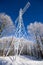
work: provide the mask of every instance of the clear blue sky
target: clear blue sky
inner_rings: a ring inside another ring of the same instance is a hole
[[[26,26],[32,22],[36,21],[40,21],[43,22],[43,0],[0,0],[0,13],[4,12],[5,13],[9,15],[9,17],[10,15],[13,21],[13,23],[19,14],[19,12],[20,8],[24,8],[24,7],[28,1],[29,1],[31,5],[23,16],[23,20],[25,25]]]

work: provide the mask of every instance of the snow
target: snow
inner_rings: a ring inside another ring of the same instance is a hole
[[[15,60],[15,56],[10,56],[8,57],[0,57],[0,65],[42,65],[43,64],[43,60],[38,60],[32,57],[28,56],[16,56],[16,58]]]

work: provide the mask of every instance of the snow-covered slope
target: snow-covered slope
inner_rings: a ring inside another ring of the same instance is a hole
[[[11,56],[7,57],[0,57],[0,65],[43,65],[43,60],[36,60],[35,58],[33,59],[32,57],[22,56],[17,56],[16,61],[15,60],[15,56]]]

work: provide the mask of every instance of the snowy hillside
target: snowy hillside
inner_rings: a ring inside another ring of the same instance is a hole
[[[14,58],[16,57],[13,56],[9,56],[11,57],[0,57],[0,65],[43,65],[43,59],[42,61],[38,60],[37,60],[34,58],[27,56],[29,57],[25,56],[17,56],[17,57],[16,61]]]

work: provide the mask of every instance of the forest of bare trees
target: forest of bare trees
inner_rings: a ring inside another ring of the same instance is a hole
[[[35,42],[29,41],[29,40],[27,41],[25,39],[21,39],[21,44],[19,45],[18,54],[20,51],[22,47],[24,48],[22,50],[20,54],[23,54],[24,55],[25,54],[25,55],[30,55],[30,56],[33,56],[37,58],[43,58],[43,23],[39,22],[36,21],[36,22],[33,23],[30,23],[30,25],[27,26],[27,29],[28,29],[28,34],[32,35],[33,40]],[[14,34],[15,31],[15,26],[13,24],[12,20],[11,19],[9,16],[2,13],[2,14],[0,14],[0,55],[3,55],[5,51],[7,52],[5,49],[8,46],[8,49],[11,44],[11,52],[9,53],[9,56],[10,54],[12,55],[13,54],[14,56],[15,52],[14,53],[12,51],[14,51],[15,49],[14,49],[14,45],[12,44],[17,43],[15,42],[16,38],[14,36],[12,40],[12,37],[10,36],[10,37],[7,37],[7,35],[9,35],[9,34]],[[2,52],[3,54],[1,54]],[[23,45],[25,45],[23,46]],[[1,46],[3,46],[1,47]],[[1,49],[1,48],[3,48]],[[12,52],[12,54],[11,53]],[[6,55],[6,53],[5,54]],[[5,37],[6,36],[6,37]],[[13,40],[14,40],[14,41]],[[24,40],[24,41],[23,41]],[[2,50],[2,51],[1,51]],[[3,51],[4,51],[4,52]]]

